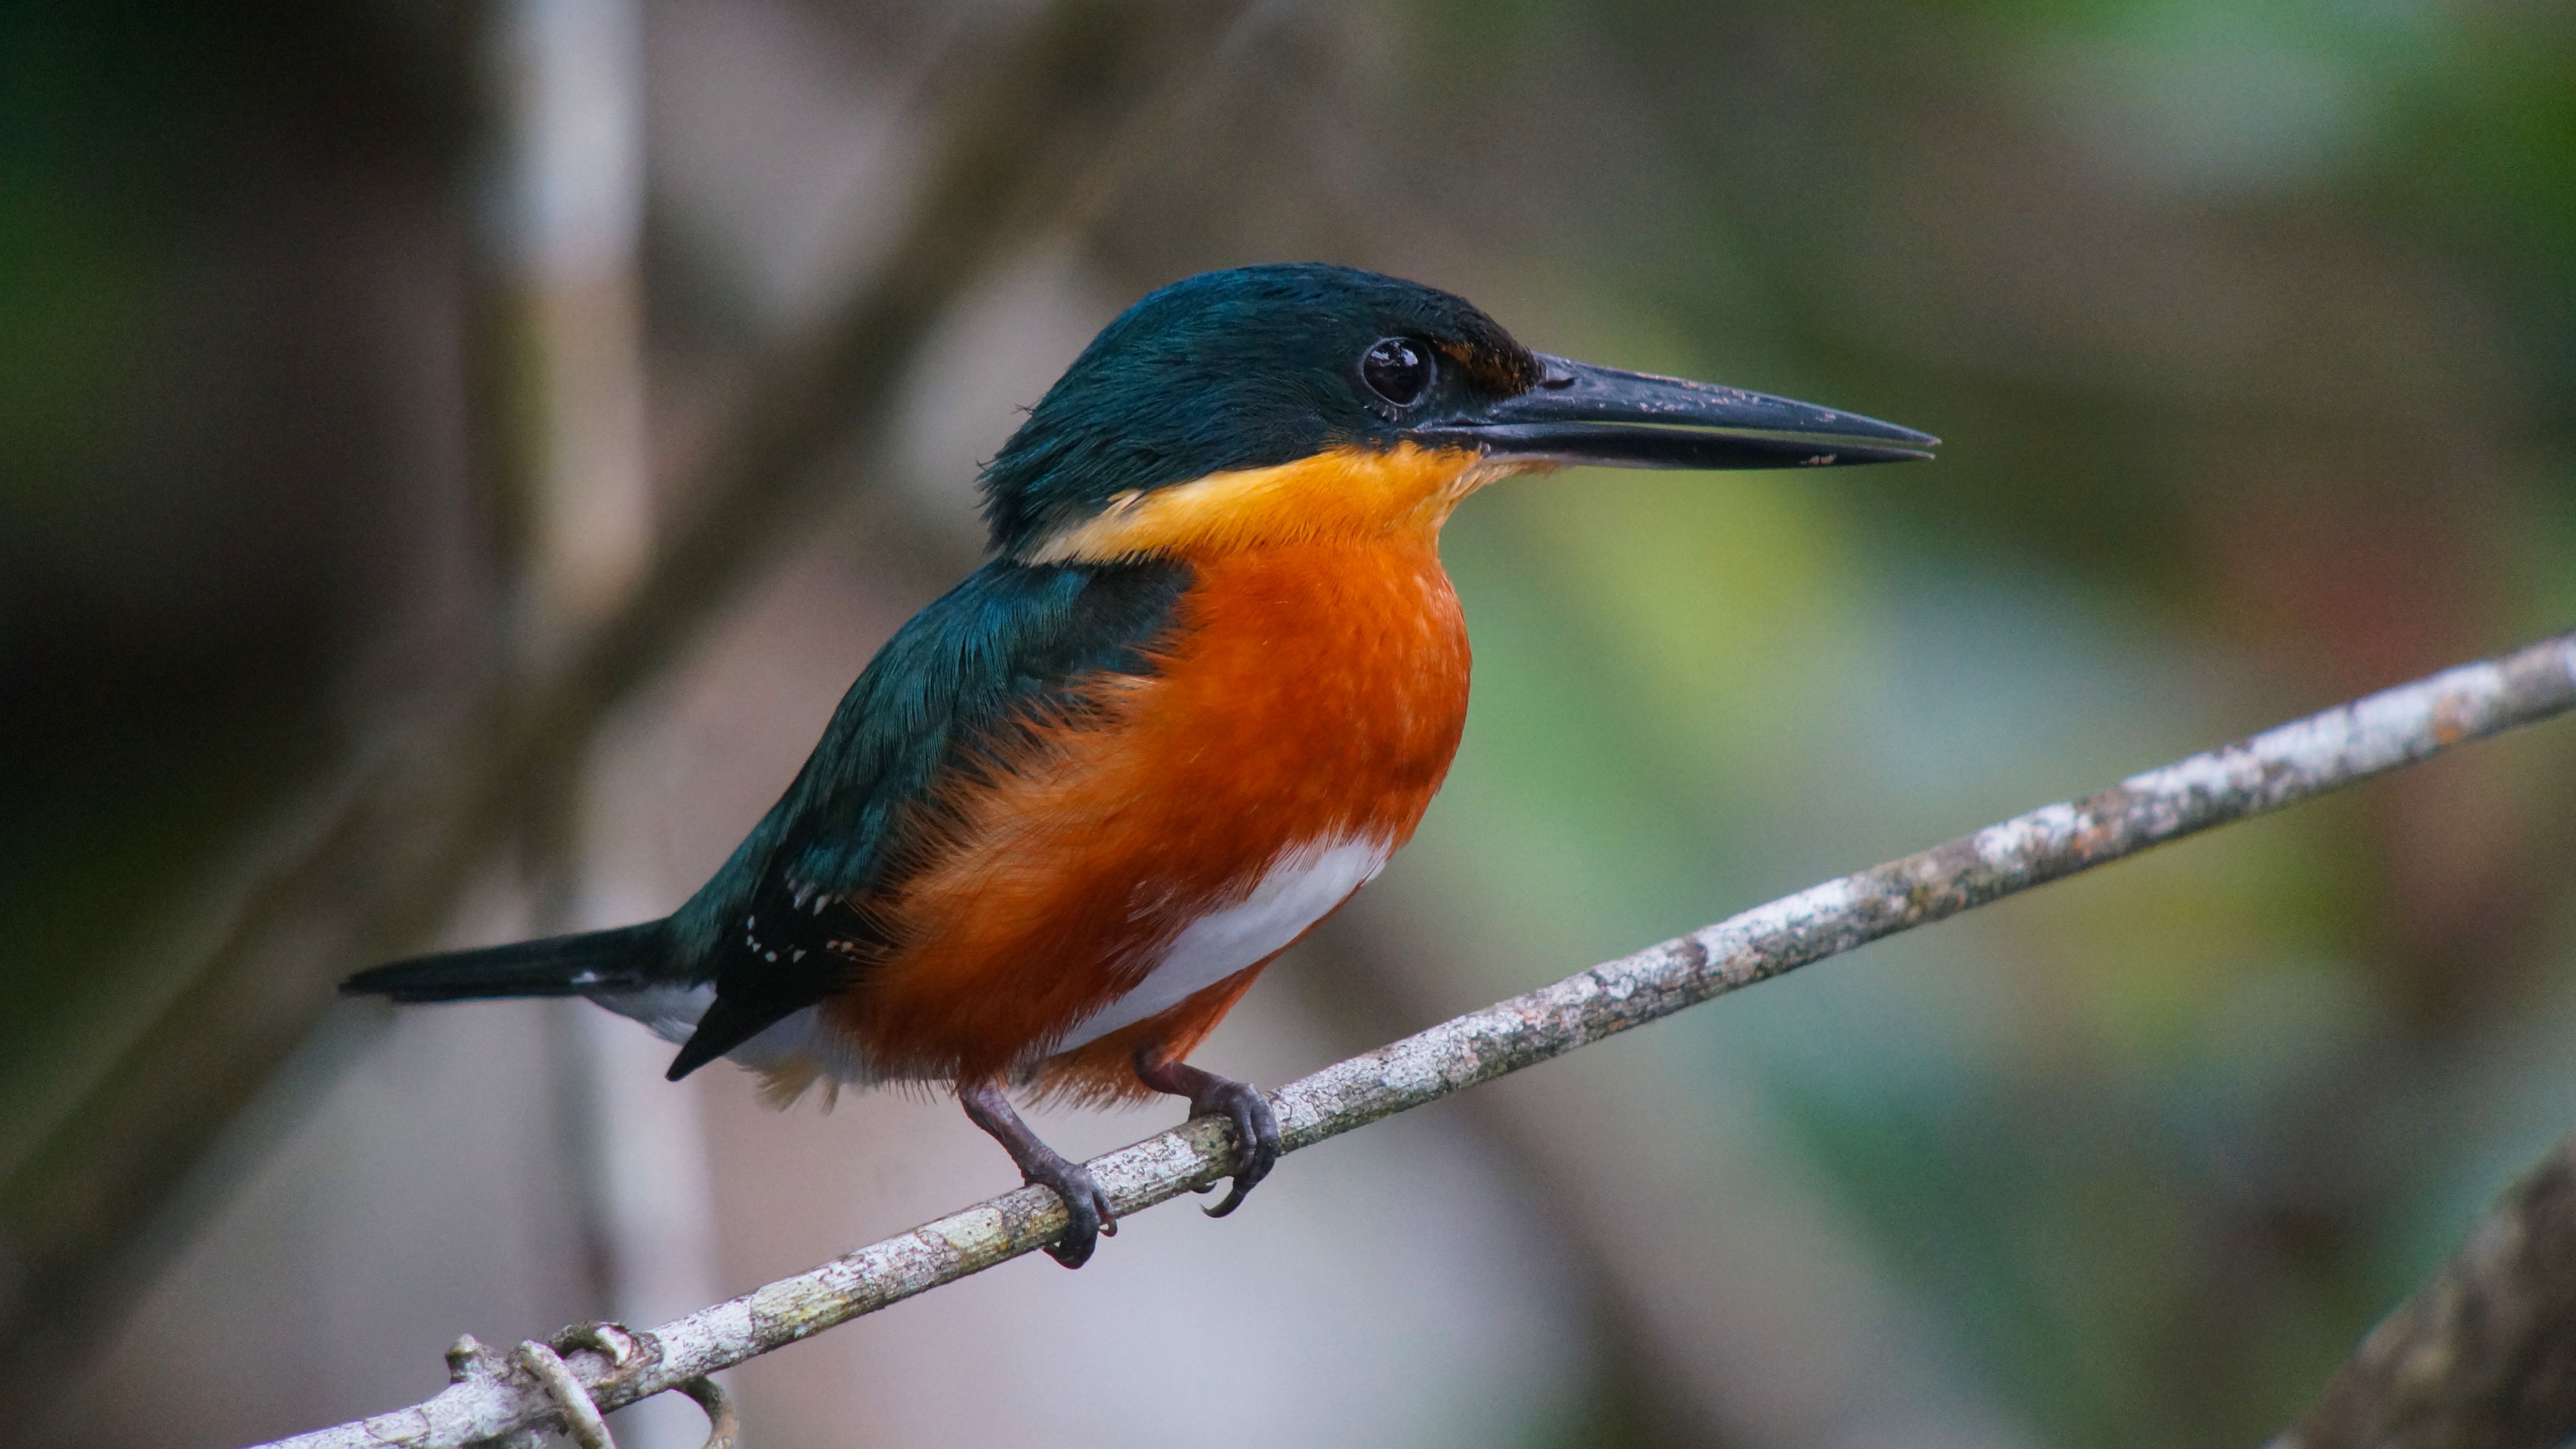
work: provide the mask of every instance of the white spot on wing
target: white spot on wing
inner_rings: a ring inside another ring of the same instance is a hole
[[[1276,858],[1246,898],[1238,904],[1201,916],[1179,931],[1140,985],[1073,1027],[1054,1050],[1069,1050],[1166,1010],[1285,947],[1380,871],[1392,851],[1383,839],[1363,839],[1308,843]]]

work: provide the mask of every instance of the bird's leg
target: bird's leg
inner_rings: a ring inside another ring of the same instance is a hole
[[[1093,1254],[1099,1235],[1115,1235],[1116,1223],[1108,1198],[1085,1167],[1061,1156],[1043,1142],[1012,1108],[997,1082],[959,1084],[958,1097],[969,1118],[1004,1147],[1023,1173],[1024,1183],[1051,1188],[1063,1202],[1069,1218],[1066,1228],[1045,1250],[1063,1266],[1077,1269]]]
[[[1210,1216],[1221,1217],[1233,1211],[1274,1166],[1281,1152],[1280,1131],[1276,1115],[1264,1094],[1249,1084],[1228,1079],[1161,1055],[1154,1047],[1140,1049],[1133,1060],[1136,1074],[1144,1084],[1160,1092],[1189,1099],[1191,1116],[1222,1115],[1232,1122],[1240,1154],[1229,1193],[1216,1207],[1207,1210]]]

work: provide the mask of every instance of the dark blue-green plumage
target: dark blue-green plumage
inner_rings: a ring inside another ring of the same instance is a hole
[[[1391,445],[1406,414],[1460,410],[1530,388],[1541,364],[1480,310],[1447,292],[1348,268],[1296,263],[1191,276],[1148,295],[1100,332],[986,467],[982,483],[995,558],[903,626],[855,681],[799,776],[712,879],[670,918],[645,925],[431,957],[360,972],[343,989],[418,1001],[501,995],[604,993],[713,982],[716,997],[670,1068],[676,1078],[844,987],[896,948],[867,902],[919,867],[923,841],[935,837],[941,789],[960,774],[995,769],[1012,732],[1062,711],[1082,681],[1101,672],[1145,673],[1190,581],[1187,564],[1032,565],[1020,559],[1051,530],[1096,514],[1119,494],[1148,491],[1228,470],[1284,463],[1342,444]],[[1361,382],[1358,360],[1374,341],[1392,336],[1420,339],[1446,357],[1433,388],[1410,409],[1393,406]]]
[[[1357,361],[1375,340],[1392,336],[1436,340],[1453,362],[1415,412],[1462,408],[1529,388],[1541,372],[1537,359],[1479,309],[1450,293],[1372,273],[1322,264],[1277,264],[1201,274],[1152,292],[1105,328],[1042,399],[984,472],[985,511],[994,550],[1007,558],[1059,526],[1099,511],[1117,493],[1154,490],[1221,471],[1284,464],[1334,446],[1393,442],[1405,414],[1359,384]]]
[[[675,1079],[788,1014],[838,991],[895,945],[857,902],[892,886],[920,863],[912,846],[939,821],[937,791],[959,773],[994,770],[1020,732],[1063,716],[1078,682],[1102,673],[1147,674],[1190,575],[1178,562],[1027,566],[997,560],[985,565],[898,630],[845,695],[816,750],[787,790],[709,883],[669,919],[669,946],[681,980],[715,982],[717,999],[670,1070]]]
[[[1191,573],[1182,562],[1031,566],[998,560],[986,564],[899,629],[848,690],[814,752],[789,788],[703,888],[664,922],[399,962],[358,974],[343,989],[413,1001],[594,992],[713,982],[717,998],[669,1070],[675,1080],[784,1017],[845,987],[893,947],[878,921],[855,902],[894,886],[919,863],[915,846],[938,821],[936,793],[958,773],[993,769],[1019,732],[1062,716],[1080,682],[1103,673],[1149,674]]]

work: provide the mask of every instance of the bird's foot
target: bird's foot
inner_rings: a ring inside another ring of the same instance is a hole
[[[1024,1183],[1050,1188],[1059,1198],[1067,1211],[1068,1224],[1044,1250],[1064,1267],[1077,1269],[1093,1255],[1099,1237],[1116,1235],[1116,1221],[1109,1199],[1086,1168],[1061,1156],[1039,1139],[1011,1107],[997,1083],[960,1085],[959,1098],[970,1119],[1004,1146],[1022,1172]]]
[[[1067,1228],[1044,1250],[1064,1267],[1076,1269],[1091,1257],[1101,1236],[1116,1236],[1116,1222],[1108,1197],[1085,1167],[1042,1147],[1043,1158],[1023,1164],[1024,1183],[1051,1188],[1064,1203],[1068,1216]]]
[[[1221,1077],[1181,1062],[1168,1060],[1140,1051],[1134,1061],[1138,1079],[1155,1090],[1189,1099],[1191,1117],[1214,1115],[1226,1117],[1234,1128],[1239,1154],[1228,1195],[1207,1213],[1213,1217],[1225,1217],[1238,1207],[1252,1188],[1269,1174],[1282,1152],[1278,1117],[1263,1093],[1250,1084]]]

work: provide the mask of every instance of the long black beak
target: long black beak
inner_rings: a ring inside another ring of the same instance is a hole
[[[1533,389],[1471,413],[1430,421],[1409,431],[1409,436],[1430,446],[1478,449],[1495,459],[1616,467],[1726,469],[1832,466],[1930,459],[1937,437],[1846,412],[1729,387],[1602,367],[1540,354],[1544,377]]]

